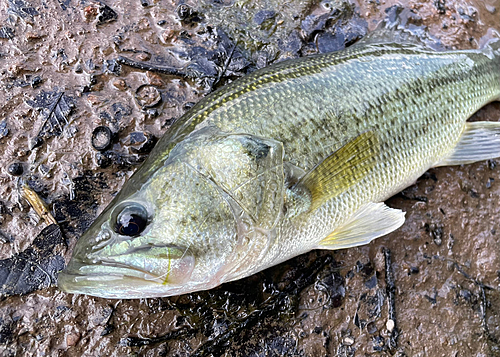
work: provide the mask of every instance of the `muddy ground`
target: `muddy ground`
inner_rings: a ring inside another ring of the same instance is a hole
[[[147,0],[79,1],[8,0],[0,2],[0,179],[0,356],[458,356],[500,356],[500,161],[491,160],[470,165],[432,169],[413,186],[387,201],[390,206],[407,211],[404,227],[363,247],[333,252],[314,251],[243,280],[210,291],[170,298],[134,300],[111,300],[64,294],[54,287],[57,273],[68,260],[76,240],[145,158],[153,143],[169,126],[205,94],[253,70],[287,58],[341,49],[373,30],[381,19],[395,22],[442,49],[477,48],[489,38],[500,36],[500,0],[375,1],[241,1],[228,0],[189,2]],[[61,229],[40,219],[21,196],[19,186],[25,183],[45,201]],[[481,110],[472,120],[499,120],[500,104],[495,103]],[[92,132],[100,125],[110,129],[103,129],[92,144]]]

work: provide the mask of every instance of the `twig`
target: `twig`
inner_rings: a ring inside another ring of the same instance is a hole
[[[388,340],[388,344],[391,349],[397,349],[397,339],[399,335],[397,326],[395,302],[395,294],[396,290],[394,277],[392,269],[391,253],[389,249],[384,248],[383,251],[385,259],[385,271],[386,291],[388,299],[388,309],[389,321],[393,321],[393,327],[390,331],[390,336]]]
[[[192,78],[189,74],[180,70],[176,68],[160,66],[153,65],[149,63],[134,60],[123,56],[119,56],[116,60],[117,63],[138,69],[165,74],[183,77],[188,78]]]

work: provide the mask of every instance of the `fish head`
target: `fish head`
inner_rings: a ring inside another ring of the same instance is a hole
[[[273,142],[274,148],[251,136],[225,135],[212,135],[208,138],[188,141],[172,151],[166,163],[152,174],[148,181],[135,191],[128,184],[77,242],[72,258],[65,270],[59,274],[58,285],[64,291],[110,298],[139,298],[178,295],[194,291],[210,289],[224,282],[249,275],[259,270],[259,260],[267,251],[275,236],[274,229],[282,207],[283,170],[281,144]]]

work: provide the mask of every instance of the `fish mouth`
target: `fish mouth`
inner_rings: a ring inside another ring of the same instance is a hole
[[[76,261],[72,259],[66,268],[58,274],[58,286],[62,291],[75,294],[84,294],[98,297],[114,299],[129,299],[149,297],[156,297],[178,295],[185,293],[185,287],[168,285],[164,283],[164,277],[153,274],[137,267],[110,260],[101,260],[87,264]]]
[[[58,275],[58,287],[65,292],[76,294],[84,294],[101,297],[110,298],[132,298],[137,295],[146,288],[150,289],[156,285],[162,285],[158,281],[158,277],[144,271],[123,264],[115,263],[108,261],[100,261],[90,264],[79,263],[72,260],[64,270]]]

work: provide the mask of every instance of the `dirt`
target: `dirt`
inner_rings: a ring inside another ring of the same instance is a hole
[[[54,287],[58,270],[67,262],[77,239],[144,159],[156,140],[168,127],[206,93],[257,68],[283,59],[345,48],[373,30],[386,17],[444,49],[481,47],[487,39],[500,35],[500,1],[433,0],[429,1],[358,0],[353,4],[341,0],[317,1],[205,1],[200,3],[150,0],[106,2],[60,0],[56,2],[10,0],[0,3],[0,153],[0,278],[0,356],[408,356],[500,356],[500,167],[495,160],[456,167],[431,168],[418,182],[386,202],[406,212],[406,222],[400,229],[365,246],[333,252],[314,251],[253,276],[209,291],[169,298],[116,301],[62,293]],[[39,194],[61,227],[47,225],[19,194],[23,182]],[[500,103],[484,107],[472,120],[499,120]]]

